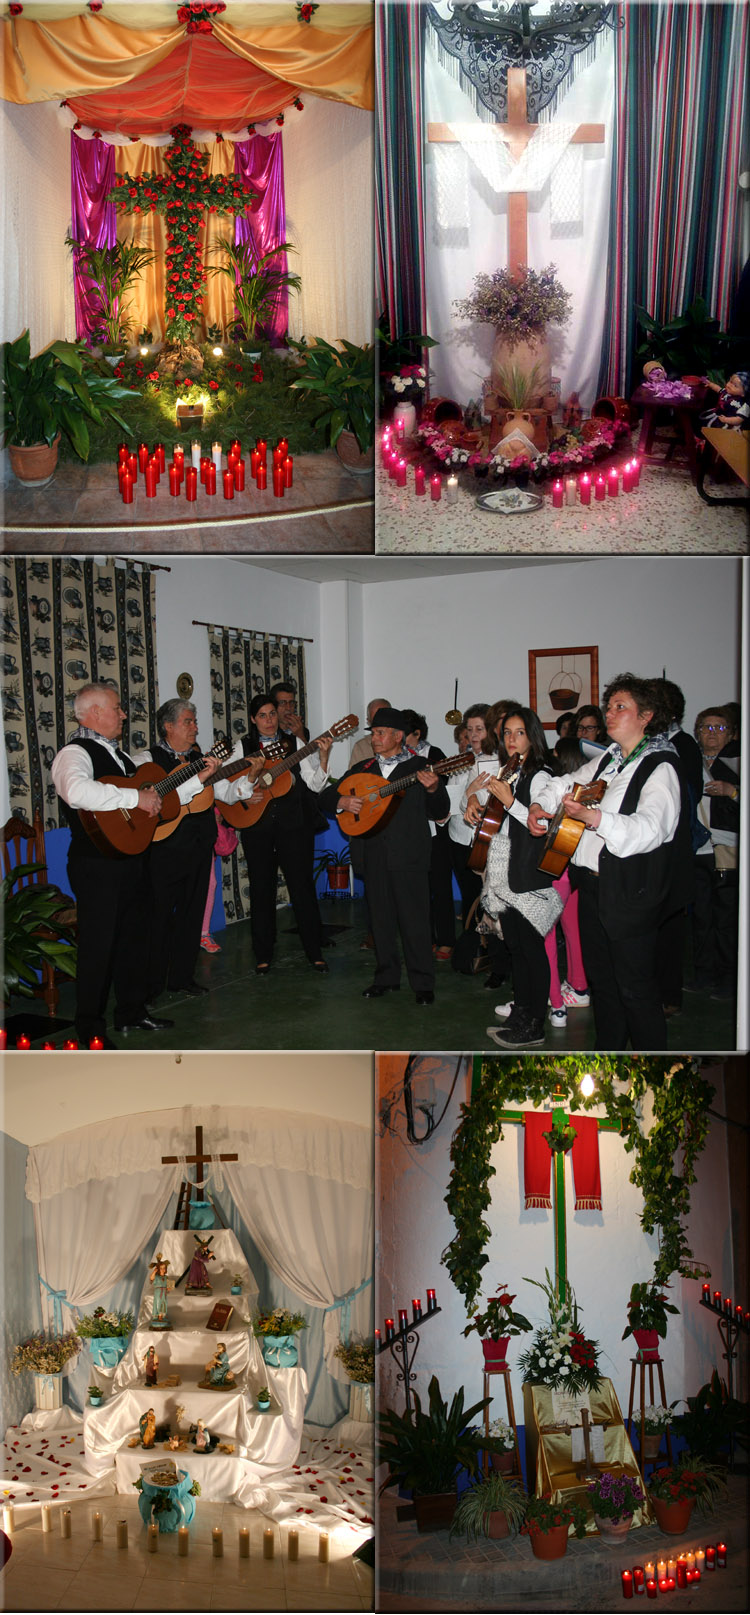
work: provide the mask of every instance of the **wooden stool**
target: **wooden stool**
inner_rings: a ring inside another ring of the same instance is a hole
[[[662,1361],[657,1351],[654,1356],[643,1358],[639,1352],[635,1359],[631,1359],[631,1381],[627,1424],[629,1434],[631,1429],[635,1394],[636,1370],[640,1369],[639,1384],[639,1396],[640,1418],[639,1439],[640,1443],[639,1460],[641,1471],[645,1469],[644,1449],[645,1439],[645,1405],[654,1405],[654,1368],[657,1369],[661,1407],[667,1407]],[[668,1427],[665,1433],[670,1466],[673,1462],[673,1455],[670,1431]],[[647,1368],[649,1372],[649,1404],[645,1404],[645,1372]],[[653,1464],[654,1460],[647,1460]]]
[[[483,1376],[483,1396],[486,1400],[490,1395],[490,1389],[489,1384],[490,1378],[496,1375],[502,1375],[505,1389],[508,1423],[513,1433],[514,1441],[513,1466],[512,1473],[523,1483],[523,1474],[521,1464],[517,1426],[515,1418],[509,1365],[485,1365]],[[489,1437],[489,1406],[484,1408],[484,1424],[485,1434]]]

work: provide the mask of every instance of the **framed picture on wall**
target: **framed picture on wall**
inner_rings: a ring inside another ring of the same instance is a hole
[[[573,713],[583,705],[599,703],[598,646],[580,646],[562,648],[542,648],[529,651],[529,705],[537,714],[544,728],[554,730],[558,719],[567,712]]]

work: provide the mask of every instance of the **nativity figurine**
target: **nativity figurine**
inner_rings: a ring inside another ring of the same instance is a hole
[[[229,1360],[225,1344],[222,1342],[218,1342],[213,1358],[205,1366],[205,1383],[217,1387],[231,1387],[235,1385],[235,1377],[229,1366]]]
[[[150,1345],[145,1353],[143,1361],[145,1373],[145,1380],[144,1382],[147,1387],[152,1387],[157,1386],[159,1362],[159,1358],[154,1346]]]
[[[169,1261],[163,1257],[162,1253],[158,1252],[151,1264],[150,1278],[153,1288],[152,1314],[150,1328],[167,1329],[171,1327],[168,1320],[167,1302],[169,1291],[174,1288],[174,1281],[168,1278]]]
[[[141,1445],[145,1448],[153,1448],[156,1436],[156,1423],[154,1409],[150,1408],[139,1418],[139,1428]]]
[[[194,1293],[211,1292],[212,1287],[208,1277],[207,1262],[216,1260],[215,1254],[210,1248],[213,1236],[205,1237],[194,1234],[197,1248],[190,1265],[186,1287],[186,1294]]]

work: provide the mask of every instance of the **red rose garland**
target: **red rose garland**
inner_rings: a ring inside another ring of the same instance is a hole
[[[210,33],[212,29],[211,18],[226,11],[226,5],[220,0],[215,3],[192,3],[178,7],[177,17],[178,21],[185,24],[187,33]]]
[[[318,5],[309,3],[301,3],[301,0],[297,0],[296,9],[298,20],[309,24],[313,15],[318,10]]]

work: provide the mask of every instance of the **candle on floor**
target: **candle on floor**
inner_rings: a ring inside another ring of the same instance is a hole
[[[403,418],[398,417],[395,424],[395,429],[396,437],[399,442],[403,442],[404,435],[405,431]]]
[[[234,463],[233,471],[235,492],[243,492],[245,488],[245,466],[244,459],[238,458]]]
[[[585,473],[580,477],[579,488],[580,501],[582,505],[590,506],[591,501],[591,479],[588,473]]]
[[[284,481],[285,490],[293,486],[293,473],[294,461],[292,456],[287,452],[283,461]]]
[[[233,473],[230,468],[222,472],[223,478],[223,491],[225,500],[229,500],[233,499],[235,490]]]
[[[680,1554],[676,1566],[676,1571],[677,1587],[682,1588],[687,1587],[687,1564],[685,1555]]]
[[[192,502],[197,499],[197,487],[198,471],[191,466],[186,468],[185,473],[185,488],[187,500]]]
[[[596,501],[603,501],[606,497],[606,486],[603,474],[600,473],[597,477],[595,483],[594,492]]]
[[[31,1045],[31,1041],[27,1033],[20,1033],[16,1040],[16,1048],[19,1050],[26,1051],[30,1050]]]
[[[267,469],[265,459],[261,458],[259,461],[256,477],[256,484],[259,491],[265,491],[267,487]]]
[[[619,475],[616,467],[612,467],[609,471],[607,479],[607,489],[609,497],[618,497],[619,493]]]
[[[284,496],[284,472],[283,465],[274,463],[272,471],[273,489],[274,496],[280,498]]]
[[[319,1540],[318,1557],[320,1563],[328,1563],[330,1555],[330,1540],[328,1531],[321,1531]]]
[[[158,456],[159,468],[161,473],[165,472],[166,466],[165,445],[161,442],[157,442],[154,447],[154,454]]]
[[[137,480],[138,466],[138,458],[135,451],[128,456],[127,463],[127,470],[133,481]]]
[[[633,1574],[627,1569],[622,1571],[621,1575],[622,1589],[622,1595],[624,1599],[633,1599],[634,1594],[633,1587]]]
[[[144,443],[139,443],[137,451],[138,465],[141,472],[144,472],[148,459],[149,453],[147,445]]]
[[[116,1522],[116,1545],[118,1549],[127,1549],[128,1545],[128,1525],[126,1519],[121,1519]]]
[[[262,463],[265,464],[267,455],[267,440],[260,437],[256,441],[256,448]]]
[[[284,450],[278,444],[273,450],[273,464],[276,465],[282,464],[285,456]]]
[[[251,451],[250,460],[250,471],[251,477],[256,478],[257,474],[258,466],[260,462],[260,456],[256,448]]]
[[[397,479],[399,461],[400,457],[397,449],[393,446],[387,462],[387,467],[390,479],[396,481]]]
[[[147,1526],[147,1552],[154,1553],[158,1551],[159,1539],[159,1529],[158,1525],[152,1523]]]
[[[420,465],[416,465],[414,469],[415,490],[415,494],[419,496],[424,495],[426,490],[425,481],[425,472],[424,467]]]
[[[182,478],[180,469],[172,462],[168,469],[170,495],[177,496],[179,493]]]
[[[157,468],[151,464],[147,464],[144,471],[145,493],[147,498],[155,498],[157,486]]]
[[[237,456],[241,456],[241,440],[235,437],[230,442],[230,451]]]
[[[646,1580],[655,1578],[656,1572],[654,1561],[647,1561],[644,1567],[645,1577]]]
[[[173,447],[172,453],[173,463],[180,464],[184,470],[184,446],[180,443],[176,443]]]
[[[263,1534],[263,1555],[264,1559],[273,1559],[274,1555],[274,1532],[272,1527],[265,1527]]]
[[[42,1533],[49,1534],[52,1530],[52,1509],[50,1504],[43,1504],[41,1508],[41,1515]]]
[[[200,465],[200,481],[205,485],[206,478],[206,474],[208,466],[213,464],[213,462],[209,456],[201,456]]]
[[[645,1579],[644,1568],[639,1565],[633,1566],[633,1573],[634,1591],[636,1595],[643,1595],[645,1591]]]
[[[641,461],[636,457],[632,460],[633,476],[633,487],[636,488],[639,486],[641,470]]]
[[[118,446],[118,463],[122,464],[126,462],[130,451],[128,445],[121,443]]]
[[[634,472],[631,460],[627,461],[623,469],[622,487],[624,492],[630,492],[634,485]]]
[[[553,508],[559,509],[562,508],[564,500],[564,490],[562,481],[558,480],[553,483],[552,494],[552,500]]]
[[[3,1508],[3,1531],[9,1536],[13,1535],[15,1524],[15,1513],[13,1505],[5,1505]]]
[[[715,1571],[716,1567],[716,1547],[708,1545],[705,1549],[705,1567],[706,1571]]]
[[[103,1518],[100,1511],[94,1511],[92,1518],[92,1539],[95,1541],[103,1541]]]
[[[212,1529],[212,1552],[214,1557],[223,1557],[223,1531],[221,1526],[214,1526]]]
[[[727,1561],[727,1546],[725,1542],[719,1542],[716,1546],[716,1563],[718,1567],[725,1568]]]
[[[407,468],[406,461],[402,458],[398,458],[396,466],[396,473],[395,477],[396,485],[400,487],[405,487],[407,479]]]
[[[667,1562],[663,1559],[657,1560],[656,1571],[656,1576],[659,1581],[666,1578],[667,1574]]]
[[[160,478],[160,471],[159,456],[154,452],[148,455],[147,469],[152,467],[156,475],[157,485]]]
[[[282,436],[279,440],[277,445],[282,452],[282,460],[288,456],[289,450],[289,444],[286,436]]]
[[[189,1549],[189,1531],[188,1526],[179,1526],[177,1535],[178,1539],[178,1556],[184,1557],[188,1555]]]
[[[216,476],[216,467],[212,460],[207,468],[205,486],[205,491],[207,495],[215,495],[217,487]]]
[[[649,1599],[657,1599],[657,1584],[655,1580],[649,1579],[646,1583],[646,1592]]]
[[[433,501],[439,501],[441,497],[442,484],[440,475],[437,473],[430,478],[430,496]]]
[[[694,1552],[690,1551],[686,1555],[687,1566],[689,1571],[694,1571],[696,1567],[696,1557]]]
[[[101,1037],[94,1036],[96,1037],[91,1038],[89,1042],[89,1049],[96,1051],[103,1050],[104,1045]]]
[[[248,1527],[244,1526],[239,1529],[238,1539],[239,1551],[239,1557],[250,1558],[250,1533]]]
[[[62,1509],[60,1516],[60,1530],[61,1538],[66,1539],[72,1537],[72,1522],[71,1509],[68,1507]]]
[[[568,507],[576,504],[576,481],[574,476],[567,476],[565,482],[565,502]]]
[[[667,1569],[666,1573],[669,1578],[676,1575],[677,1562],[675,1558],[671,1557],[667,1559]]]
[[[296,1562],[299,1558],[299,1533],[297,1529],[293,1527],[289,1529],[287,1539],[287,1554],[289,1561]]]
[[[458,497],[458,481],[455,475],[448,476],[446,487],[446,502],[451,505],[456,505]]]
[[[191,461],[194,468],[199,469],[201,461],[201,447],[200,440],[192,440],[191,445]]]
[[[222,466],[222,445],[218,442],[214,442],[212,445],[212,459],[218,470],[221,470]]]
[[[695,1567],[698,1572],[703,1572],[705,1569],[706,1557],[703,1549],[700,1548],[696,1550],[695,1557]]]

